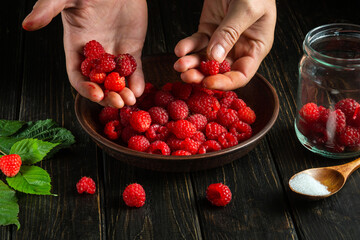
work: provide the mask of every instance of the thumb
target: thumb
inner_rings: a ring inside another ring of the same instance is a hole
[[[56,16],[65,8],[66,0],[55,1],[45,0],[38,0],[34,6],[32,11],[30,13],[23,21],[22,25],[25,30],[32,31],[37,30],[48,25],[55,16]]]
[[[211,59],[221,62],[225,59],[227,55],[236,43],[240,37],[243,32],[249,27],[257,20],[256,15],[253,11],[251,6],[243,2],[247,1],[232,1],[228,7],[228,12],[220,24],[214,32],[211,37],[207,49],[207,56]]]

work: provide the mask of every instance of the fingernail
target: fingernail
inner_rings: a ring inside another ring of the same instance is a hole
[[[217,44],[212,48],[211,52],[212,56],[215,60],[219,61],[219,60],[224,58],[225,50],[222,45],[218,44]]]

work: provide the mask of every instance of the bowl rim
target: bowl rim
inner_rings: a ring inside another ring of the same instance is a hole
[[[272,127],[276,121],[279,113],[279,99],[275,89],[261,74],[257,73],[255,75],[259,78],[265,83],[272,93],[273,98],[274,102],[274,110],[272,115],[269,121],[266,125],[262,130],[245,141],[241,143],[231,147],[217,151],[203,154],[199,154],[184,156],[166,155],[152,154],[144,152],[136,151],[116,143],[106,138],[89,127],[89,126],[83,118],[80,118],[81,112],[79,108],[79,102],[84,99],[84,100],[91,101],[81,96],[78,92],[75,98],[75,113],[79,123],[86,132],[92,137],[95,142],[99,142],[114,151],[119,152],[119,147],[122,153],[138,157],[153,159],[164,160],[177,160],[192,160],[206,158],[211,158],[219,156],[226,152],[232,152],[238,149],[243,147],[250,146],[255,143],[263,137]]]

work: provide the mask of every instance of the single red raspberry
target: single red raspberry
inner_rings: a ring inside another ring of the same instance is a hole
[[[164,142],[159,140],[152,142],[149,147],[147,152],[151,154],[169,155],[170,155],[171,151],[169,146]]]
[[[220,104],[221,108],[230,108],[232,103],[235,98],[229,97],[225,97],[227,98],[221,98],[220,100]]]
[[[19,171],[22,164],[22,162],[21,157],[17,154],[11,154],[9,155],[5,155],[0,158],[0,170],[8,177],[14,177]]]
[[[114,120],[107,123],[106,124],[104,128],[104,132],[105,136],[109,139],[114,140],[118,139],[121,135],[122,126],[118,120]]]
[[[113,73],[108,74],[106,78],[105,77],[104,85],[106,89],[111,91],[120,92],[125,86],[125,78],[119,75],[119,73],[115,72],[111,72]]]
[[[238,110],[238,116],[239,120],[243,121],[249,124],[250,124],[254,123],[256,119],[256,115],[254,111],[249,107],[245,107]]]
[[[181,144],[183,141],[183,139],[179,139],[175,136],[174,135],[170,135],[168,139],[166,141],[167,145],[170,147],[171,151],[173,151],[180,150],[181,148]]]
[[[101,55],[105,53],[105,51],[103,47],[100,43],[95,40],[90,40],[92,41],[87,42],[84,47],[83,52],[84,56],[88,58],[97,58],[101,56]]]
[[[334,110],[336,111],[330,111],[328,117],[326,124],[327,131],[328,131],[331,133],[340,133],[344,131],[346,124],[346,119],[345,114],[339,109]]]
[[[130,125],[122,129],[121,138],[122,139],[124,143],[128,143],[129,139],[134,136],[138,135],[140,133],[136,132]]]
[[[79,194],[81,194],[85,192],[90,194],[94,194],[96,190],[96,185],[92,178],[84,176],[84,177],[81,178],[76,185],[77,190]]]
[[[220,62],[219,69],[219,73],[222,74],[226,72],[227,72],[231,71],[231,67],[229,62],[225,60],[221,63]]]
[[[215,140],[208,140],[206,141],[200,145],[198,152],[198,154],[204,154],[206,153],[218,151],[222,149],[220,143]]]
[[[230,132],[236,136],[239,143],[248,139],[252,136],[252,129],[250,125],[244,122],[240,121],[239,121],[235,123],[229,128],[229,132]]]
[[[191,154],[195,154],[197,153],[200,146],[200,142],[194,140],[189,138],[186,138],[181,144],[181,150],[184,150],[190,152]]]
[[[130,122],[130,123],[134,130],[138,131],[139,132],[144,132],[150,127],[151,123],[151,117],[149,113],[145,111],[141,110],[135,112],[131,115]]]
[[[161,88],[161,90],[171,92],[172,91],[173,83],[172,82],[168,82],[164,84]]]
[[[207,117],[208,121],[213,121],[216,119],[217,113],[220,108],[220,104],[218,100],[216,98],[205,93],[199,93],[194,95],[193,95],[188,99],[187,103],[189,108],[192,113],[199,113]]]
[[[241,99],[237,98],[234,98],[232,102],[231,101],[231,105],[230,108],[235,110],[238,111],[243,108],[247,107],[246,103]]]
[[[148,111],[151,117],[153,123],[156,123],[161,125],[165,125],[168,121],[169,117],[168,113],[164,108],[160,107],[153,107],[148,110],[150,111]]]
[[[175,121],[170,121],[165,124],[165,125],[169,130],[171,133],[172,131],[175,126]]]
[[[195,125],[186,120],[179,120],[175,122],[174,126],[171,130],[176,136],[176,137],[180,139],[191,138],[194,134],[196,131]]]
[[[141,185],[137,183],[133,183],[133,184],[128,185],[125,189],[122,195],[123,197],[123,199],[126,205],[130,207],[137,207],[137,208],[141,207],[145,204],[146,198],[146,194],[144,189]]]
[[[306,136],[312,143],[320,147],[320,146],[324,146],[323,145],[331,140],[332,141],[330,137],[329,139],[329,133],[325,125],[317,122],[315,123],[311,123],[309,124],[310,130],[310,134]]]
[[[171,156],[172,155],[177,156],[186,156],[193,155],[189,152],[184,150],[179,150],[172,152]]]
[[[219,136],[223,133],[227,132],[227,129],[223,126],[218,123],[214,122],[211,122],[207,124],[205,130],[205,134],[207,138],[207,139],[212,140],[217,140]]]
[[[149,129],[146,130],[145,135],[147,139],[151,142],[153,142],[157,140],[166,141],[166,140],[170,133],[169,129],[167,127],[157,124],[152,124]]]
[[[331,110],[326,108],[322,106],[318,106],[319,114],[319,116],[318,121],[323,124],[326,125],[327,121],[328,121]]]
[[[100,84],[104,83],[106,76],[107,76],[106,73],[102,72],[98,73],[95,69],[91,71],[89,75],[90,81],[93,82]]]
[[[219,62],[218,62],[214,60],[208,60],[206,61],[202,61],[200,64],[200,70],[205,76],[214,75],[218,74],[219,72]]]
[[[299,113],[300,115],[304,120],[305,121],[310,123],[315,122],[319,119],[320,115],[318,107],[315,103],[310,102],[310,103],[305,104],[300,110]]]
[[[176,120],[178,120],[187,118],[189,111],[187,104],[182,100],[176,100],[174,101],[169,103],[167,107],[168,112],[171,119]]]
[[[127,53],[125,54],[119,54],[115,59],[116,64],[115,71],[116,71],[122,76],[130,76],[136,69],[137,68],[137,64],[135,58],[131,55]]]
[[[190,96],[192,91],[192,87],[191,84],[184,83],[180,82],[174,82],[172,86],[171,91],[174,97],[179,99],[184,100],[188,99]]]
[[[90,73],[95,67],[98,60],[94,58],[86,58],[83,62],[82,60],[81,67],[81,71],[83,75],[88,77],[90,74]]]
[[[116,108],[111,107],[107,106],[107,107],[102,108],[99,114],[99,120],[101,123],[101,124],[105,125],[107,122],[115,120],[119,120],[119,110]]]
[[[195,133],[191,138],[191,139],[199,142],[202,143],[206,141],[206,137],[204,133],[200,131],[196,131]]]
[[[230,97],[231,98],[235,98],[233,99],[238,98],[237,94],[233,91],[225,91],[222,96],[224,98]]]
[[[230,202],[232,198],[232,194],[228,186],[225,185],[221,183],[216,183],[209,185],[206,191],[206,197],[210,202],[212,204],[216,206],[225,206]]]
[[[107,53],[105,53],[101,55],[97,63],[96,64],[95,69],[99,72],[106,72],[106,73],[110,72],[115,69],[116,64],[114,59],[115,57],[114,55]]]
[[[194,114],[190,116],[186,119],[190,122],[193,123],[198,131],[203,131],[205,128],[208,122],[206,117],[204,115],[200,114]]]
[[[220,108],[217,115],[217,122],[225,127],[229,127],[234,123],[239,121],[238,112],[232,109],[228,108]]]
[[[234,146],[238,144],[237,136],[229,132],[225,133],[222,133],[218,138],[218,142],[221,144],[222,148],[222,149],[227,148]]]
[[[357,108],[360,107],[360,104],[355,100],[351,98],[347,98],[341,100],[335,104],[335,109],[340,109],[345,115],[347,120],[348,120],[352,119]]]
[[[149,140],[144,136],[142,135],[136,135],[131,137],[128,142],[128,148],[138,151],[143,152],[147,151],[148,147],[149,149],[150,144]]]
[[[138,109],[134,107],[130,106],[125,106],[119,110],[120,121],[123,126],[129,126],[130,122],[130,119],[133,112],[138,111]]]
[[[175,99],[170,92],[159,90],[161,91],[157,91],[154,97],[154,101],[156,106],[163,107],[165,107],[166,108],[169,103],[174,101]]]
[[[360,143],[360,129],[349,126],[346,126],[345,130],[338,136],[338,140],[341,145],[348,146],[354,146]]]

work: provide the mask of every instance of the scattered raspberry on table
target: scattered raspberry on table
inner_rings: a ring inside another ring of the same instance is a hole
[[[206,198],[208,199],[210,203],[216,206],[225,206],[230,203],[230,202],[232,198],[232,194],[228,186],[225,185],[221,183],[215,183],[210,185],[209,185],[206,191]]]
[[[155,154],[184,156],[185,155],[205,154],[234,146],[250,138],[253,133],[251,125],[256,121],[256,115],[253,109],[233,91],[223,91],[207,89],[198,84],[189,84],[181,82],[175,82],[166,84],[159,89],[147,82],[144,94],[138,98],[136,104],[119,109],[108,107],[102,108],[99,114],[99,121],[104,127],[103,135],[109,139],[135,150]]]
[[[0,170],[8,177],[14,177],[19,171],[22,164],[22,162],[21,157],[17,154],[11,154],[9,155],[5,155],[0,158]]]
[[[125,189],[122,195],[124,201],[127,206],[132,207],[138,207],[136,208],[142,207],[145,203],[146,198],[146,194],[144,189],[141,185],[137,183],[133,183],[133,184],[128,185]]]
[[[85,177],[82,177],[76,185],[77,190],[79,194],[81,194],[85,192],[90,194],[94,194],[96,190],[96,185],[92,178],[84,176]]]

